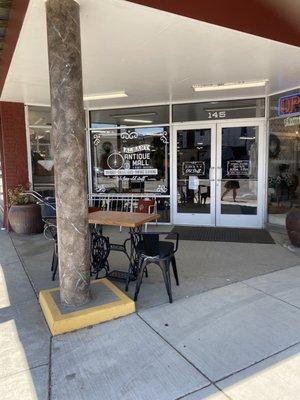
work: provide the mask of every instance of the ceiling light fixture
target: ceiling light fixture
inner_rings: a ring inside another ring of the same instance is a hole
[[[155,112],[145,112],[143,113],[135,113],[117,114],[112,114],[111,117],[118,118],[124,118],[130,117],[128,118],[134,117],[149,116],[153,116],[158,114]]]
[[[256,109],[257,107],[257,105],[250,105],[248,106],[233,107],[213,108],[208,108],[203,110],[209,112],[227,111],[236,111],[248,109]]]
[[[128,97],[128,95],[124,92],[126,91],[120,91],[118,92],[113,92],[101,93],[97,94],[85,95],[83,98],[84,101],[101,100],[119,98]]]
[[[257,87],[261,87],[266,86],[266,85],[268,81],[266,80],[263,80],[259,81],[250,81],[232,82],[228,83],[210,84],[204,85],[196,84],[192,86],[192,87],[195,92],[208,91],[228,90],[233,89],[252,88]]]
[[[125,122],[129,122],[144,123],[152,123],[153,121],[151,120],[137,119],[126,118],[122,120]]]

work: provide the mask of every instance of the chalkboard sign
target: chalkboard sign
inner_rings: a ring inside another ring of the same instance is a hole
[[[203,161],[191,161],[187,162],[183,162],[182,168],[183,174],[184,175],[188,176],[191,175],[199,175],[204,176],[205,174],[205,162]]]
[[[232,161],[228,161],[227,164],[227,176],[230,177],[234,177],[249,176],[249,167],[250,163],[249,160],[236,160]]]

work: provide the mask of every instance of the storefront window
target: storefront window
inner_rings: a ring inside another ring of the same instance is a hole
[[[270,223],[281,225],[285,225],[285,219],[287,213],[291,207],[300,205],[300,147],[299,143],[300,121],[300,89],[270,97],[269,146],[269,167],[268,190],[268,219]]]
[[[31,150],[32,171],[33,189],[44,195],[52,195],[54,190],[54,170],[53,153],[51,141],[51,113],[50,108],[29,106],[28,109],[28,114]]]
[[[264,99],[247,99],[245,100],[217,101],[201,103],[195,103],[179,104],[173,105],[172,112],[172,116],[173,122],[199,121],[206,120],[218,120],[242,118],[256,118],[265,116],[265,103]]]
[[[157,212],[161,215],[160,222],[168,222],[170,219],[170,211],[169,144],[169,127],[143,127],[145,128],[125,129],[106,129],[91,132],[92,165],[93,187],[93,193],[113,195],[114,194],[135,194],[147,198],[155,195],[157,206]]]
[[[120,129],[93,131],[91,136],[92,146],[93,186],[94,192],[99,193],[109,192],[112,193],[146,193],[169,194],[169,133],[167,127],[155,127],[151,128]]]

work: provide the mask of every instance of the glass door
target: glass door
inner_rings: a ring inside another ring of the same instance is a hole
[[[264,151],[265,147],[262,123],[257,121],[251,122],[247,121],[245,124],[240,122],[217,124],[217,154],[216,177],[216,226],[259,227],[263,226],[264,186]]]
[[[175,128],[175,138],[173,148],[174,161],[173,188],[173,219],[175,224],[190,225],[215,225],[215,170],[216,138],[216,124],[196,125],[189,125],[191,124]]]

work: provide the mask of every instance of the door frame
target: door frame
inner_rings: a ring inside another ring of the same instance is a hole
[[[172,194],[171,198],[172,200],[172,223],[179,225],[189,225],[214,226],[216,213],[215,210],[215,192],[216,194],[215,185],[215,177],[211,178],[209,173],[210,184],[211,183],[210,213],[205,214],[193,213],[177,213],[177,131],[188,129],[211,129],[211,164],[213,167],[216,163],[216,142],[217,136],[216,127],[216,123],[211,121],[201,121],[201,123],[184,123],[173,125],[172,134],[172,141],[171,145],[172,151],[172,169],[171,167],[172,175],[172,188],[171,186]]]
[[[266,214],[266,200],[267,186],[266,182],[267,158],[266,118],[247,118],[245,119],[216,120],[185,122],[172,124],[171,129],[171,136],[170,147],[171,153],[170,157],[171,169],[171,223],[179,225],[204,226],[216,226],[217,222],[217,210],[215,198],[211,198],[211,214],[184,214],[177,213],[177,131],[185,129],[211,129],[212,135],[211,147],[212,151],[211,155],[215,161],[214,165],[217,166],[217,150],[220,146],[220,135],[224,126],[259,126],[259,142],[258,146],[259,150],[258,165],[259,177],[258,175],[257,202],[258,206],[257,213],[253,218],[243,218],[248,216],[238,215],[233,220],[231,214],[223,218],[223,227],[252,227],[260,228],[264,226]],[[218,190],[216,186],[217,176],[217,170],[214,172],[214,182],[210,181],[213,186],[213,197],[218,196]],[[195,224],[196,215],[199,215],[199,221],[201,218],[201,223],[197,222]],[[241,223],[242,216],[244,222]],[[211,216],[206,219],[205,216]]]
[[[266,144],[265,125],[263,120],[255,119],[245,119],[242,121],[225,121],[217,124],[217,161],[216,168],[217,166],[216,183],[216,226],[231,227],[262,228],[264,224],[265,202],[266,178],[265,180],[266,148]],[[259,130],[258,135],[258,165],[257,188],[257,214],[253,215],[236,214],[221,214],[221,190],[222,192],[221,182],[218,175],[221,170],[222,152],[222,128],[231,127],[241,127],[239,126],[249,127],[254,126],[258,126]]]

